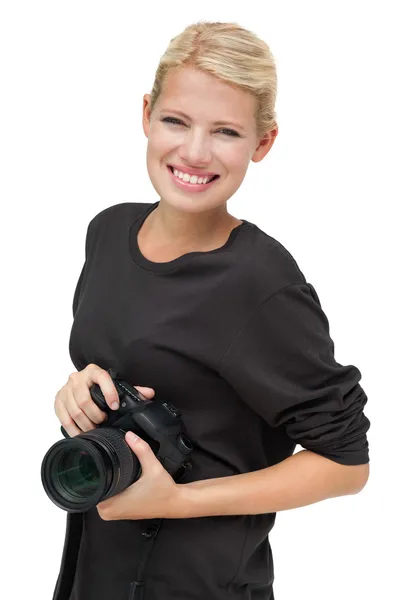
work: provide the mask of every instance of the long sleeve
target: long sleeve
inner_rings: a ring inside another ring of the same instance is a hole
[[[307,283],[288,285],[266,299],[237,334],[228,348],[220,364],[220,373],[230,384],[244,401],[272,427],[283,427],[291,440],[305,448],[344,465],[355,465],[369,462],[368,445],[366,433],[371,425],[363,410],[368,398],[359,383],[361,372],[353,365],[343,366],[336,361],[334,355],[334,344],[329,333],[329,324],[313,286]]]

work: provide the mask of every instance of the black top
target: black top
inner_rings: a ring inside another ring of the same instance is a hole
[[[368,398],[359,383],[362,374],[355,366],[338,364],[334,357],[334,345],[329,333],[329,324],[313,286],[307,282],[293,257],[279,242],[246,220],[232,231],[225,245],[209,252],[192,252],[163,264],[146,259],[138,247],[137,234],[148,213],[157,208],[159,203],[122,203],[103,210],[89,223],[86,241],[86,258],[73,299],[73,323],[70,340],[70,356],[78,371],[92,362],[107,370],[111,367],[130,384],[153,387],[156,399],[169,402],[181,411],[188,437],[194,442],[193,467],[186,481],[234,475],[268,467],[292,455],[297,444],[341,464],[355,465],[369,462],[367,434],[370,423],[362,410]],[[140,597],[144,600],[272,600],[273,564],[268,535],[275,521],[275,513],[266,514],[162,520],[147,563]],[[149,521],[103,521],[95,508],[83,515],[83,531],[72,600],[133,600],[136,569],[142,555],[143,535]]]

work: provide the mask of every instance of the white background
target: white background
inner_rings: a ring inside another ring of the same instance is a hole
[[[399,200],[399,46],[395,2],[341,1],[329,3],[314,1],[179,2],[77,1],[3,1],[0,10],[0,168],[2,287],[2,336],[1,535],[3,571],[0,596],[9,600],[29,597],[51,600],[60,563],[64,537],[65,513],[50,503],[41,486],[40,466],[43,455],[60,436],[58,421],[53,411],[54,396],[74,369],[68,353],[73,294],[84,259],[84,242],[88,221],[106,206],[128,201],[154,202],[159,199],[148,178],[145,161],[146,139],[141,125],[142,95],[150,92],[156,67],[171,38],[192,22],[204,20],[234,21],[254,31],[269,44],[277,62],[279,80],[277,110],[280,133],[269,155],[260,163],[251,163],[243,185],[227,205],[231,215],[252,221],[286,246],[316,289],[329,322],[338,362],[357,365],[363,375],[361,383],[369,398],[365,412],[370,420],[370,480],[361,494],[337,498],[278,514],[270,539],[274,556],[276,600],[370,600],[399,598],[399,512],[395,488],[398,482],[399,365],[398,268],[399,257],[397,207]]]

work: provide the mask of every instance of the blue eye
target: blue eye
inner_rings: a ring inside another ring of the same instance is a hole
[[[170,117],[166,117],[162,119],[162,122],[167,122],[173,124],[180,124],[184,125],[184,123],[180,120],[176,118]],[[240,137],[238,133],[236,131],[229,129],[221,129],[220,132],[226,132],[225,135],[227,135],[231,137]]]

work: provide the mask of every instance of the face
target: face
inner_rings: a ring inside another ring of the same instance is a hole
[[[147,168],[152,184],[162,200],[180,210],[192,212],[226,208],[226,202],[236,191],[243,181],[250,161],[259,162],[269,151],[277,134],[277,129],[270,132],[262,139],[257,138],[256,131],[255,112],[256,100],[252,95],[191,67],[170,69],[165,80],[162,91],[150,115],[150,95],[145,94],[143,105],[143,129],[148,140],[147,151]],[[187,182],[177,181],[168,165],[180,167],[183,172],[196,170],[201,177],[207,173],[217,174],[218,178],[210,183],[193,185],[193,179]]]

